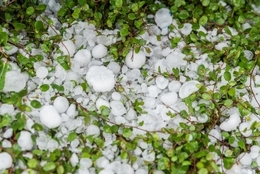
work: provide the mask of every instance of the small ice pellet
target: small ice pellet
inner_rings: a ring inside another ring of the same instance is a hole
[[[113,92],[112,95],[112,99],[115,100],[119,101],[121,98],[121,97],[120,93],[116,92]]]
[[[83,89],[82,86],[79,85],[74,88],[74,93],[75,95],[79,95],[83,93]]]
[[[45,67],[39,67],[36,71],[36,76],[40,78],[45,78],[48,74],[48,69]]]

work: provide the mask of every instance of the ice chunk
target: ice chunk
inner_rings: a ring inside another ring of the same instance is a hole
[[[4,170],[11,167],[13,162],[12,156],[8,153],[6,152],[1,152],[0,155],[0,170]]]
[[[123,102],[117,101],[112,101],[110,104],[112,110],[110,111],[116,116],[121,116],[126,113],[126,109],[122,103]]]
[[[5,104],[5,103],[1,105],[0,108],[0,115],[2,115],[7,114],[12,115],[13,112],[14,114],[14,106],[10,104]]]
[[[56,97],[53,103],[53,105],[55,108],[59,113],[63,113],[68,109],[69,105],[69,103],[66,97],[61,96],[57,96],[59,97]]]
[[[175,51],[173,52],[166,57],[166,63],[169,69],[172,70],[172,68],[179,68],[180,66],[184,66],[188,63],[182,58],[185,58],[186,55],[178,51]]]
[[[102,58],[106,56],[108,52],[107,47],[106,48],[103,44],[99,44],[95,46],[92,50],[92,56],[95,58]]]
[[[117,92],[113,92],[112,95],[112,99],[115,100],[119,101],[121,98],[121,94]]]
[[[226,120],[220,124],[220,129],[224,130],[225,131],[231,131],[236,129],[241,122],[241,119],[238,113],[233,113],[235,114],[230,115],[230,117]]]
[[[100,171],[99,174],[114,174],[114,172],[112,170],[108,169],[104,169]]]
[[[54,128],[58,127],[62,123],[62,119],[57,111],[54,106],[50,105],[47,105],[43,106],[40,110],[40,120],[42,124],[51,129]]]
[[[248,137],[252,135],[252,131],[250,127],[252,126],[247,122],[244,122],[239,125],[239,130],[243,136]]]
[[[75,60],[79,62],[80,66],[80,67],[84,67],[85,66],[89,64],[87,63],[89,63],[91,59],[91,55],[90,51],[86,49],[81,49],[83,50],[80,50],[75,54],[74,59]]]
[[[211,142],[212,143],[216,143],[219,139],[220,141],[221,135],[220,131],[216,129],[212,129],[209,133],[209,138]]]
[[[250,154],[248,153],[241,153],[237,158],[243,167],[244,166],[250,166],[252,162],[252,159]]]
[[[31,138],[31,133],[30,133],[27,131],[22,131],[21,130],[20,135],[17,142],[19,146],[20,146],[23,151],[30,150],[33,148],[33,142]]]
[[[176,92],[169,92],[171,93],[166,93],[162,94],[160,98],[161,102],[168,106],[172,106],[177,102],[178,98],[178,96]]]
[[[87,136],[92,135],[94,136],[92,137],[98,137],[100,135],[100,131],[99,127],[98,127],[95,125],[89,125],[87,128],[86,132]]]
[[[105,157],[101,157],[97,159],[96,162],[97,167],[101,168],[105,168],[109,163],[109,160]]]
[[[130,51],[127,55],[125,61],[126,65],[130,68],[140,68],[144,65],[146,61],[146,57],[144,53],[145,52],[139,51],[137,54],[134,50],[130,50]]]
[[[181,87],[181,83],[178,81],[173,81],[168,84],[168,89],[171,91],[175,92],[179,92],[179,90]]]
[[[62,51],[64,55],[70,55],[72,57],[74,54],[76,50],[75,44],[70,40],[65,40],[67,41],[64,41],[60,43],[59,42],[59,47],[61,51]]]
[[[163,89],[164,89],[168,86],[169,80],[165,78],[162,76],[157,76],[156,79],[156,84],[158,88]]]
[[[101,106],[105,106],[109,108],[110,106],[109,102],[103,98],[101,97],[99,97],[96,102],[96,108],[99,110]]]
[[[73,117],[77,115],[76,106],[75,104],[71,104],[67,110],[66,115],[69,117]]]
[[[89,158],[81,158],[80,161],[80,168],[83,169],[87,169],[91,167],[92,165],[93,164],[91,159]]]
[[[151,98],[152,97],[156,98],[160,92],[160,91],[158,87],[154,85],[150,86],[148,88],[148,94]]]
[[[3,90],[5,92],[9,92],[13,91],[15,92],[19,92],[24,89],[25,89],[26,85],[27,82],[29,78],[28,74],[22,73],[20,73],[16,71],[8,71],[5,76],[5,82]]]
[[[169,26],[170,25],[171,25],[173,20],[171,14],[170,10],[167,8],[162,8],[156,12],[155,17],[155,21],[158,27],[160,27],[162,29]]]
[[[183,99],[187,97],[193,93],[199,90],[199,85],[201,84],[197,81],[192,80],[192,81],[185,82],[181,87],[179,91],[179,97]]]
[[[114,88],[115,82],[114,76],[113,72],[106,67],[104,66],[91,66],[86,75],[86,79],[89,85],[93,87],[93,89],[97,92],[105,92],[110,91]]]
[[[48,69],[45,67],[39,67],[36,71],[36,76],[40,78],[45,78],[48,74]]]
[[[251,157],[251,158],[255,159],[259,156],[260,152],[260,147],[257,145],[253,145],[252,147],[251,145],[250,152],[251,153],[249,153]]]
[[[9,138],[12,137],[13,133],[13,129],[12,128],[8,128],[4,133],[2,136],[5,138]]]
[[[78,156],[74,153],[73,153],[70,159],[71,164],[74,168],[79,162]]]
[[[116,62],[110,62],[107,67],[109,69],[112,71],[113,71],[114,74],[118,74],[119,73],[121,68],[119,64]]]
[[[190,34],[192,30],[192,24],[188,23],[185,23],[181,29],[182,30],[180,30],[182,34],[186,36]]]

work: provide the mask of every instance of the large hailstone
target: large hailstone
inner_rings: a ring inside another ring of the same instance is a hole
[[[86,79],[89,85],[93,87],[93,89],[97,92],[105,92],[110,91],[114,88],[115,82],[115,80],[113,72],[106,67],[104,66],[91,66],[86,75]]]
[[[24,89],[29,78],[28,74],[22,73],[20,73],[16,71],[8,71],[5,76],[5,82],[3,90],[5,92],[9,92],[13,91],[15,92],[19,92]]]
[[[54,106],[50,105],[45,105],[47,106],[43,106],[40,110],[40,119],[41,123],[50,129],[58,127],[62,123],[62,119],[58,112],[57,111]]]
[[[0,170],[4,170],[11,167],[13,162],[13,160],[10,154],[6,152],[1,152],[0,155]]]
[[[70,55],[70,56],[74,55],[74,54],[76,50],[75,44],[70,40],[66,40],[68,41],[64,41],[60,43],[59,42],[59,47],[61,51],[62,51],[64,55]]]
[[[27,131],[22,131],[21,130],[20,135],[17,142],[18,142],[18,144],[21,148],[21,149],[25,151],[27,150],[31,150],[33,147],[33,142],[31,138],[31,133]]]
[[[139,51],[138,53],[134,53],[136,52],[132,50],[127,54],[125,61],[126,65],[130,68],[140,68],[144,65],[146,61],[146,57],[144,53],[145,52]]]
[[[95,58],[102,58],[106,56],[108,52],[107,47],[106,48],[103,44],[99,44],[95,46],[92,51],[92,56]]]
[[[231,115],[230,116],[228,119],[221,123],[219,127],[221,127],[219,128],[225,131],[231,131],[236,130],[240,123],[241,123],[241,119],[239,114],[237,113],[235,113]]]
[[[183,99],[189,96],[193,93],[199,90],[199,89],[198,85],[201,84],[197,81],[193,80],[191,81],[185,82],[181,87],[179,91],[179,96],[182,100]]]
[[[78,61],[80,66],[83,67],[87,65],[89,64],[87,63],[89,63],[91,59],[91,55],[90,51],[86,49],[81,49],[83,50],[79,50],[76,54],[75,53],[74,60]]]
[[[53,105],[58,112],[60,113],[64,113],[66,110],[67,112],[67,110],[69,106],[69,102],[67,98],[62,96],[57,96],[59,97],[56,97],[53,103]]]
[[[162,8],[156,12],[155,17],[155,21],[158,27],[160,27],[162,29],[169,26],[170,25],[171,25],[173,20],[171,14],[170,10],[167,8]]]

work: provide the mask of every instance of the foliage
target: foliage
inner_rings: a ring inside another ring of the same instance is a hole
[[[186,61],[193,62],[195,58],[188,44],[193,44],[200,49],[201,53],[206,54],[210,57],[212,63],[219,67],[211,69],[202,64],[197,67],[198,80],[204,83],[198,91],[183,100],[187,109],[177,112],[171,107],[167,115],[172,118],[179,117],[184,120],[177,129],[167,128],[157,131],[148,131],[141,128],[145,122],[140,122],[138,126],[128,126],[121,124],[117,124],[109,120],[110,110],[107,106],[102,106],[98,110],[87,109],[70,97],[70,103],[75,105],[79,112],[78,117],[84,121],[85,126],[92,124],[103,129],[99,137],[89,136],[82,133],[74,132],[69,133],[67,137],[62,137],[68,142],[80,141],[80,158],[89,158],[94,161],[100,157],[105,147],[105,135],[110,134],[115,138],[112,143],[113,147],[118,147],[118,154],[120,158],[134,164],[138,159],[134,152],[142,141],[144,148],[152,160],[146,159],[146,164],[151,172],[158,169],[168,173],[198,173],[202,174],[213,173],[222,173],[216,160],[222,160],[224,168],[229,169],[235,164],[238,155],[251,149],[246,141],[252,141],[251,145],[258,144],[259,130],[259,121],[251,125],[252,136],[246,138],[240,131],[221,131],[223,139],[217,139],[216,144],[211,144],[209,132],[223,121],[228,115],[226,111],[233,108],[237,108],[243,120],[250,120],[252,115],[259,115],[259,109],[251,106],[243,97],[248,94],[252,94],[252,98],[257,98],[252,89],[253,72],[259,67],[260,16],[252,10],[251,3],[258,4],[257,0],[242,1],[230,0],[223,1],[229,5],[230,10],[220,5],[218,0],[170,0],[155,4],[150,0],[139,1],[113,0],[88,1],[84,0],[65,0],[61,2],[62,6],[57,15],[59,20],[70,25],[75,21],[87,21],[93,24],[99,29],[118,29],[118,36],[121,40],[110,46],[109,51],[116,61],[122,62],[129,50],[133,49],[137,52],[147,43],[138,37],[149,27],[148,23],[154,22],[148,19],[147,14],[153,14],[162,7],[169,7],[173,17],[180,26],[187,22],[192,24],[192,33],[187,36],[182,36],[187,46],[183,47],[183,52],[192,58]],[[47,6],[34,1],[24,0],[26,1],[15,1],[5,6],[0,7],[0,58],[0,91],[4,88],[5,78],[6,73],[11,69],[11,62],[17,63],[21,70],[29,73],[32,78],[35,74],[33,65],[45,58],[41,55],[29,55],[32,49],[39,48],[47,55],[48,61],[52,62],[52,56],[48,54],[55,49],[55,44],[60,42],[61,36],[47,38],[43,37],[48,28],[52,26],[52,22],[44,12]],[[12,147],[0,149],[12,154],[15,165],[20,162],[28,167],[28,171],[43,173],[49,172],[61,174],[66,173],[74,173],[79,167],[66,162],[73,156],[68,144],[61,149],[49,150],[43,150],[36,148],[31,152],[33,157],[28,159],[17,143],[20,132],[26,129],[28,117],[27,113],[42,106],[37,97],[29,101],[25,101],[26,96],[30,95],[29,91],[23,90],[17,93],[12,92],[8,93],[0,92],[0,103],[13,105],[19,112],[13,116],[7,114],[1,115],[0,120],[1,132],[9,128],[14,129],[14,135],[8,139],[12,142]],[[200,24],[209,31],[217,28],[217,33],[229,35],[229,46],[221,50],[214,49],[218,42],[206,40],[206,34],[198,30]],[[140,99],[133,101],[124,92],[124,87],[119,85],[115,88],[126,98],[125,104],[129,104],[138,115],[148,113],[143,109],[144,102]],[[161,72],[160,67],[157,73],[153,74],[151,81],[160,75],[172,80],[179,81],[181,76],[185,76],[186,70],[181,68],[173,68],[171,72]],[[42,130],[48,132],[48,141],[63,143],[55,136],[58,130],[45,130],[39,123],[34,123],[33,128],[39,132],[32,135],[34,143]],[[45,83],[38,87],[39,92],[47,92],[51,89],[55,89],[57,95],[66,95],[63,86],[54,83],[50,84]],[[56,61],[66,70],[71,69],[67,56],[59,56]],[[5,54],[4,50],[11,50],[14,46],[23,50],[25,54],[15,53],[14,57]],[[175,48],[182,39],[178,37],[170,38],[169,48]],[[203,116],[209,117],[204,123],[194,122],[193,117],[199,118]],[[248,60],[245,55],[244,50],[250,50],[253,54],[252,59]],[[85,91],[89,91],[87,83],[83,81],[80,85]],[[135,130],[143,131],[144,135],[133,136]],[[247,29],[242,28],[245,21],[253,26]],[[13,173],[22,173],[22,168],[17,168]],[[148,76],[146,70],[142,69],[142,76]],[[27,33],[26,37],[20,39],[21,33]],[[175,26],[171,25],[168,30],[173,31]],[[232,34],[233,28],[237,31],[237,35]],[[197,108],[192,107],[194,103],[199,103]],[[237,141],[238,147],[230,146]],[[224,152],[223,147],[228,148],[228,151]],[[213,84],[205,84],[208,80]],[[161,138],[163,134],[169,137]],[[222,67],[221,62],[227,63]],[[214,159],[217,154],[219,159]],[[249,78],[250,84],[246,83]],[[63,27],[61,34],[65,31]]]

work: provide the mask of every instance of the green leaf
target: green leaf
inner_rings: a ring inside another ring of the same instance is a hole
[[[42,21],[36,21],[34,24],[36,34],[37,33],[38,33],[42,31],[43,29],[44,24],[43,23]]]
[[[225,71],[224,74],[224,78],[226,81],[230,81],[231,79],[231,73],[227,71]]]
[[[202,0],[202,5],[204,6],[208,6],[210,2],[210,0]]]
[[[36,123],[31,127],[34,129],[38,131],[42,131],[43,130],[43,126],[41,124],[37,123]]]
[[[78,0],[78,2],[80,6],[84,6],[86,4],[86,0]]]
[[[100,107],[101,113],[102,116],[107,117],[108,117],[111,111],[108,107],[103,105],[103,106]]]
[[[47,6],[46,4],[41,4],[37,6],[36,9],[38,11],[41,13],[44,12]]]
[[[234,97],[236,93],[236,89],[235,88],[231,88],[230,90],[229,88],[228,94],[232,97]]]
[[[227,107],[231,107],[233,103],[233,100],[229,99],[225,99],[227,100],[224,100],[224,105]]]
[[[208,17],[204,15],[199,19],[199,24],[202,25],[203,25],[207,24],[208,20]]]
[[[130,35],[129,34],[129,32],[127,28],[122,28],[120,31],[120,36],[123,37]]]
[[[39,163],[36,159],[32,158],[33,159],[29,159],[27,163],[28,167],[31,168],[36,168]]]
[[[115,0],[115,4],[117,8],[121,8],[123,4],[123,0]]]
[[[203,99],[207,100],[211,100],[211,95],[207,93],[203,93],[202,96]]]
[[[133,134],[131,129],[129,128],[124,128],[123,131],[123,136],[126,138],[128,138],[132,136],[132,134]]]
[[[68,61],[68,57],[70,56],[64,55],[66,56],[61,56],[57,57],[57,62],[66,70],[70,70],[70,66]]]
[[[0,32],[0,45],[5,45],[3,46],[7,45],[8,38],[8,34],[5,32]]]
[[[179,16],[179,18],[184,20],[188,18],[189,16],[189,12],[186,10],[181,10],[178,16]]]
[[[38,108],[36,109],[41,108],[41,103],[40,102],[36,100],[32,100],[31,103],[30,103],[33,108]]]
[[[56,167],[55,163],[53,162],[48,162],[43,166],[43,170],[47,172],[50,171],[54,170]]]
[[[78,19],[80,15],[81,9],[79,8],[75,8],[72,14],[72,16],[74,19]]]
[[[15,22],[11,24],[15,27],[15,29],[18,31],[20,31],[26,28],[26,25],[23,23]]]
[[[169,172],[170,166],[170,159],[166,157],[161,157],[158,161],[157,163],[159,171],[160,170],[168,170]]]
[[[4,88],[5,82],[5,78],[7,71],[11,69],[11,68],[8,62],[4,61],[6,62],[0,61],[0,91]]]
[[[33,7],[28,7],[26,10],[26,14],[30,16],[35,12]]]
[[[71,142],[77,138],[77,134],[75,132],[71,132],[68,136],[68,141]]]
[[[6,114],[5,113],[2,117],[1,115],[0,122],[0,128],[2,128],[8,126],[12,123],[13,120],[12,117]]]
[[[40,90],[43,92],[45,92],[49,90],[50,86],[47,84],[43,84],[40,86]]]
[[[224,166],[226,169],[230,169],[233,165],[235,163],[235,159],[233,158],[224,158],[223,161],[224,162]]]

